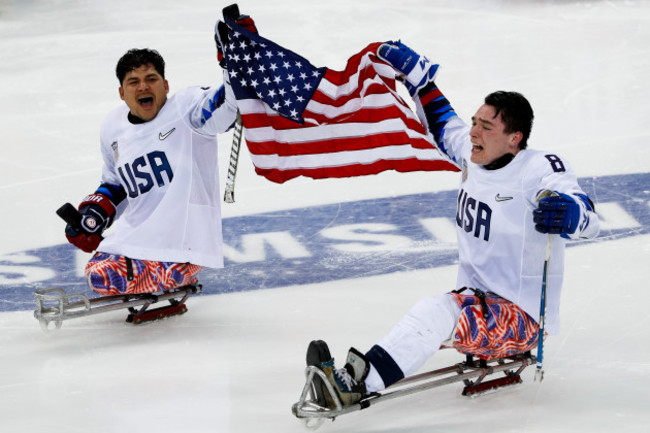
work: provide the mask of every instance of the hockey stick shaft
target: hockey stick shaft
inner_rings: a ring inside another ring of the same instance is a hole
[[[240,112],[238,110],[234,128],[229,165],[226,182],[224,196],[224,201],[227,203],[234,203],[234,187],[238,164],[242,133],[242,129],[243,129]],[[224,7],[222,11],[224,19],[229,18],[236,20],[241,15],[237,4],[233,2],[231,5]],[[227,39],[224,35],[223,40]]]
[[[552,235],[548,233],[546,248],[545,258],[543,270],[541,291],[540,300],[540,314],[538,336],[538,343],[537,358],[535,380],[542,381],[544,373],[543,368],[543,358],[544,338],[545,326],[546,304],[547,287],[548,271],[551,253],[552,241]],[[537,199],[539,203],[543,198],[558,195],[554,191],[548,190],[543,190],[538,194]]]
[[[234,203],[234,191],[235,179],[237,171],[239,155],[243,130],[240,112],[237,112],[237,117],[235,123],[233,134],[233,139],[232,143],[225,189],[224,198],[225,203]]]
[[[538,337],[538,343],[537,358],[535,379],[541,382],[543,379],[543,351],[545,326],[546,304],[547,285],[548,271],[551,251],[552,239],[552,235],[548,234],[545,260],[543,270],[540,303],[540,315]]]

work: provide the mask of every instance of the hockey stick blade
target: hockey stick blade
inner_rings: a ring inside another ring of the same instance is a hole
[[[72,227],[78,230],[82,229],[81,228],[81,222],[82,218],[80,213],[78,211],[71,203],[66,203],[56,210],[56,214]]]
[[[84,232],[81,224],[82,216],[78,210],[70,203],[66,203],[56,210],[57,215],[73,228],[79,232]],[[103,241],[103,236],[99,235],[99,236]]]

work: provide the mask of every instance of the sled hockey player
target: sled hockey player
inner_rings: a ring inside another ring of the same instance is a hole
[[[216,135],[230,129],[235,122],[237,110],[233,94],[225,74],[223,86],[216,88],[191,87],[183,89],[168,97],[170,87],[165,75],[165,62],[157,51],[149,49],[131,49],[120,58],[116,68],[120,97],[126,104],[109,113],[101,128],[100,138],[103,161],[101,184],[97,190],[83,199],[78,208],[81,215],[81,227],[77,230],[68,223],[65,232],[69,242],[86,252],[97,251],[86,266],[85,275],[91,288],[100,295],[116,295],[128,293],[152,293],[196,283],[199,271],[204,267],[223,268],[222,235]],[[113,224],[113,231],[103,239],[102,232]]]
[[[558,333],[560,294],[563,277],[565,239],[595,238],[599,231],[599,221],[592,202],[581,189],[569,163],[556,154],[526,148],[534,117],[530,103],[520,93],[500,91],[489,94],[473,116],[470,126],[461,120],[434,82],[438,66],[398,41],[381,44],[377,54],[394,68],[415,101],[419,117],[438,145],[462,170],[457,200],[456,226],[459,254],[457,284],[453,292],[422,299],[381,339],[364,354],[351,347],[344,366],[337,369],[326,343],[320,340],[311,341],[307,354],[307,363],[321,369],[335,390],[343,406],[350,406],[414,373],[443,345],[485,360],[491,360],[525,352],[534,348],[539,337],[540,295],[544,273],[547,278],[545,329],[549,335]],[[318,404],[335,408],[322,380],[315,382]],[[546,250],[550,245],[550,259],[545,271]]]

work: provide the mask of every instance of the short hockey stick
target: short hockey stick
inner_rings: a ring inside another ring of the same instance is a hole
[[[544,374],[543,365],[543,352],[545,325],[546,303],[547,284],[548,270],[551,252],[552,240],[552,235],[549,233],[547,241],[545,258],[543,270],[541,291],[540,300],[540,314],[538,336],[538,345],[535,380],[541,382],[543,379]],[[546,197],[557,195],[555,192],[548,190],[543,190],[537,197],[538,201]]]
[[[243,128],[240,114],[238,110],[234,127],[229,166],[227,176],[224,195],[224,201],[227,203],[234,203],[234,186],[238,163]],[[237,4],[234,3],[222,9],[224,19],[229,18],[235,20],[239,18],[240,12]],[[223,41],[227,40],[227,33],[223,26],[219,31],[225,33],[220,35]]]
[[[538,336],[538,344],[535,380],[542,381],[544,376],[543,363],[543,350],[545,326],[546,303],[547,279],[548,269],[550,258],[552,236],[549,233],[547,243],[546,254],[543,271],[541,292],[540,305],[540,316]]]

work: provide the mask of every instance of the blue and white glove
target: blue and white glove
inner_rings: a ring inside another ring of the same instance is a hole
[[[539,233],[558,234],[565,238],[569,238],[569,235],[574,234],[578,228],[581,217],[581,206],[574,198],[566,194],[554,191],[547,194],[542,194],[542,198],[539,201],[538,208],[533,211],[533,217],[535,224],[535,228]],[[589,199],[585,195],[586,202]]]
[[[421,112],[418,108],[418,118],[432,134],[435,141],[442,151],[446,153],[443,137],[446,124],[456,114],[450,103],[434,82],[439,65],[431,63],[426,57],[421,56],[399,41],[394,42],[387,42],[380,45],[377,51],[378,57],[391,65],[404,79],[404,83],[417,105],[421,105]]]
[[[391,65],[404,78],[404,82],[411,96],[415,96],[418,90],[425,86],[429,81],[433,81],[437,72],[439,65],[433,63],[427,58],[416,53],[410,48],[399,41],[390,41],[380,45],[377,51],[378,57]]]

